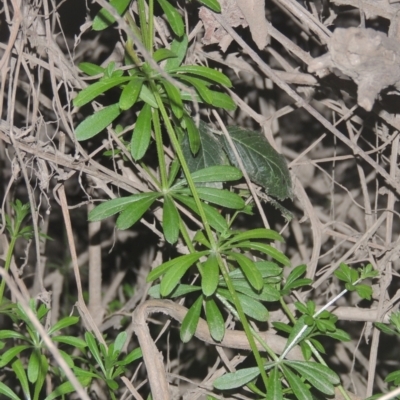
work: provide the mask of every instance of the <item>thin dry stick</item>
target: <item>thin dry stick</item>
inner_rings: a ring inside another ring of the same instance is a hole
[[[66,362],[40,322],[29,306],[29,305],[22,294],[17,288],[12,280],[3,268],[0,268],[0,275],[6,282],[8,287],[19,303],[23,307],[24,311],[28,316],[30,320],[39,333],[50,352],[82,400],[90,400],[90,399],[71,369]]]

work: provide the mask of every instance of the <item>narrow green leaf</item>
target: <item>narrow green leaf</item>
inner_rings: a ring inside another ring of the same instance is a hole
[[[158,109],[158,105],[154,95],[152,91],[150,90],[146,84],[144,84],[141,86],[141,90],[139,96],[140,99],[152,107]]]
[[[75,316],[69,316],[63,318],[56,323],[49,329],[48,334],[51,335],[55,332],[64,329],[69,326],[73,325],[79,322],[79,317]]]
[[[187,343],[193,336],[197,328],[198,323],[202,306],[203,297],[204,296],[200,295],[190,308],[182,321],[180,332],[180,337],[183,343]]]
[[[225,93],[220,92],[216,91],[211,91],[212,99],[212,105],[217,108],[221,108],[226,110],[229,111],[235,111],[237,107],[236,103],[234,101],[230,96]]]
[[[215,254],[211,254],[208,258],[203,264],[203,271],[201,283],[203,293],[205,296],[209,296],[213,295],[217,288],[219,280],[219,267],[217,258]]]
[[[293,282],[294,282],[303,275],[305,274],[307,267],[307,266],[303,264],[294,268],[288,276],[287,278],[283,289],[285,289],[288,287],[290,287]]]
[[[114,352],[118,352],[119,354],[122,350],[122,346],[123,347],[127,339],[127,332],[125,331],[121,332],[117,335],[117,336],[114,343]]]
[[[222,341],[225,333],[225,323],[221,312],[213,298],[207,298],[205,305],[206,318],[210,333],[213,339],[218,342]]]
[[[136,161],[141,159],[145,154],[149,146],[151,137],[152,111],[151,107],[147,104],[145,104],[139,114],[136,122],[131,141],[131,155]]]
[[[20,346],[16,346],[9,349],[1,355],[0,360],[0,368],[4,367],[5,366],[15,358],[18,354],[27,349],[31,347],[27,345],[18,345]]]
[[[49,363],[48,365],[47,357],[41,353],[39,361],[39,365],[40,369],[39,370],[39,374],[35,384],[34,397],[34,399],[39,399],[39,396],[42,390],[47,374],[49,367]],[[29,373],[28,376],[29,378]]]
[[[249,242],[241,242],[236,245],[237,247],[242,248],[250,249],[264,253],[270,256],[279,262],[286,266],[290,266],[290,260],[281,252],[269,245],[263,243],[255,242],[247,241]]]
[[[122,110],[126,110],[131,108],[136,102],[138,98],[141,91],[144,79],[140,77],[135,77],[129,81],[129,82],[124,88],[121,93],[119,101],[119,105]]]
[[[279,369],[276,365],[271,371],[269,375],[266,400],[282,400],[283,398],[282,383],[280,377]]]
[[[163,78],[162,83],[165,89],[172,111],[177,118],[181,119],[183,115],[183,103],[181,97],[181,95],[179,89],[166,80],[164,79]]]
[[[99,349],[95,339],[92,333],[86,331],[84,336],[90,352],[98,364],[102,371],[104,375],[106,375],[106,371],[104,367],[103,361],[101,357]]]
[[[16,339],[21,340],[28,341],[30,340],[23,335],[18,332],[10,330],[1,330],[0,333],[0,340],[7,339]]]
[[[183,255],[175,258],[160,265],[154,269],[148,274],[147,278],[147,282],[151,282],[153,281],[165,273],[171,268],[177,265],[185,265],[181,268],[188,268],[200,258],[205,255],[209,253],[208,251],[195,252],[197,253]]]
[[[51,393],[44,399],[46,400],[53,400],[59,397],[75,392],[75,389],[72,384],[68,381],[69,382],[65,382],[60,385]],[[84,376],[86,377],[78,377],[79,382],[80,382],[83,387],[87,387],[90,385],[92,378],[88,376]]]
[[[292,348],[302,340],[311,332],[313,328],[309,326],[306,325],[305,320],[306,317],[303,315],[298,319],[293,327],[290,332],[290,334],[285,346],[285,352],[288,347]]]
[[[211,248],[211,244],[210,243],[206,237],[204,233],[205,232],[198,230],[200,231],[197,231],[193,239],[193,242],[197,242],[203,245],[208,248]]]
[[[88,117],[84,120],[76,127],[75,132],[76,137],[78,141],[86,140],[92,138],[103,130],[115,120],[121,113],[118,103],[108,106]]]
[[[153,192],[146,193],[141,193],[130,196],[114,199],[105,202],[99,205],[92,210],[89,214],[89,221],[99,221],[109,217],[125,209],[132,204],[145,199],[155,199],[161,195],[161,194]]]
[[[309,390],[299,377],[283,364],[282,366],[284,375],[288,382],[293,392],[297,398],[299,400],[313,400],[313,398]]]
[[[181,37],[173,40],[170,48],[172,52],[176,55],[176,58],[169,58],[166,63],[165,67],[165,71],[169,72],[171,70],[175,69],[179,67],[183,61],[187,53],[188,41],[187,35],[184,35]]]
[[[101,94],[112,88],[130,80],[132,78],[126,76],[122,77],[115,77],[105,78],[98,82],[92,84],[87,87],[78,93],[78,95],[73,99],[73,103],[75,107],[80,107],[88,103],[94,99]]]
[[[159,195],[157,193],[153,193],[153,195],[146,198],[143,198],[125,208],[118,217],[116,221],[116,225],[118,229],[123,230],[129,228],[136,223],[151,206]]]
[[[28,364],[27,373],[28,378],[29,382],[34,383],[37,381],[40,370],[40,354],[36,351],[32,351],[31,355],[30,355]]]
[[[230,239],[226,243],[226,245],[242,241],[245,241],[253,239],[257,239],[276,240],[281,242],[285,242],[283,238],[280,234],[275,231],[270,229],[259,228],[255,229],[249,230],[236,234]]]
[[[256,267],[253,261],[247,257],[240,253],[232,252],[225,253],[236,260],[244,274],[253,288],[257,291],[259,291],[263,288],[264,282],[261,274]]]
[[[67,364],[71,369],[75,367],[74,362],[71,356],[71,355],[64,351],[60,349],[59,350],[61,356]],[[85,342],[85,346],[87,346],[86,344]]]
[[[17,377],[18,380],[20,384],[26,400],[30,400],[31,398],[28,380],[26,374],[25,368],[22,364],[22,362],[18,359],[12,364],[12,368]],[[5,394],[7,393],[2,392],[0,388],[0,393]],[[9,396],[9,397],[14,398],[13,396]],[[12,393],[13,393],[11,389],[9,389]],[[17,395],[16,397],[18,399],[19,399]]]
[[[259,375],[260,375],[260,371],[258,367],[252,367],[250,368],[241,369],[232,373],[228,373],[214,380],[213,385],[215,389],[222,390],[228,390],[238,388],[243,386],[250,382],[254,379]]]
[[[207,204],[203,203],[202,202],[202,206],[208,222],[213,228],[219,232],[223,233],[228,229],[228,225],[225,219],[220,215],[216,209]],[[174,197],[178,200],[197,214],[199,213],[196,203],[192,197],[185,196],[177,194],[174,194]]]
[[[203,66],[195,65],[185,65],[187,66],[182,66],[175,69],[174,72],[180,74],[180,73],[197,75],[227,87],[232,87],[232,84],[229,78],[224,74],[220,72],[215,69]]]
[[[166,0],[158,0],[159,3],[164,12],[167,19],[174,33],[179,37],[181,37],[185,32],[183,20],[181,16],[177,10]]]
[[[179,213],[177,209],[171,196],[167,195],[164,196],[163,215],[163,230],[165,238],[169,244],[174,244],[178,240],[179,234],[179,224],[180,218]]]
[[[133,350],[120,361],[119,360],[117,364],[120,366],[123,366],[128,365],[139,359],[143,356],[142,352],[140,348],[137,348]]]
[[[198,187],[197,190],[200,198],[205,201],[224,207],[234,209],[242,209],[245,205],[244,200],[238,195],[234,193],[224,189],[213,188],[207,187]],[[186,194],[190,193],[189,189],[185,190],[182,190],[181,193]]]
[[[213,101],[213,97],[212,92],[207,86],[207,84],[210,85],[210,83],[198,78],[193,77],[182,74],[176,74],[175,77],[176,77],[183,81],[188,83],[195,88],[200,97],[204,100],[203,101],[211,105]]]
[[[253,288],[249,283],[248,280],[245,280],[243,275],[243,279],[233,279],[232,283],[236,291],[237,291],[260,301],[272,302],[280,300],[281,295],[279,291],[273,285],[265,284],[260,292],[256,292]],[[226,283],[220,282],[220,286],[226,287]]]
[[[21,400],[20,397],[15,394],[15,392],[2,382],[0,382],[0,394],[4,395],[13,400]],[[29,400],[30,400],[29,396],[28,399]]]
[[[169,298],[175,298],[183,296],[187,295],[186,294],[201,290],[200,286],[195,286],[183,284],[179,284],[176,288],[169,296]],[[160,289],[160,284],[152,286],[147,293],[152,297],[157,299],[161,298]]]
[[[188,134],[189,144],[191,151],[193,155],[197,154],[201,145],[200,140],[199,132],[194,122],[191,117],[187,116],[186,112],[184,115],[184,121],[186,126],[186,130]]]
[[[153,55],[153,59],[158,63],[164,60],[171,58],[177,58],[177,56],[172,50],[165,48],[160,48],[156,50]]]
[[[115,22],[115,18],[104,8],[102,8],[93,20],[92,29],[96,31],[100,31],[105,29]],[[131,0],[110,0],[110,4],[115,8],[119,15],[122,15],[127,8]]]
[[[96,64],[88,62],[83,62],[79,64],[78,63],[78,68],[83,72],[90,76],[94,76],[99,74],[104,73],[104,68]]]
[[[221,12],[221,7],[218,1],[219,0],[197,0],[201,3],[208,7],[212,10],[216,12]]]

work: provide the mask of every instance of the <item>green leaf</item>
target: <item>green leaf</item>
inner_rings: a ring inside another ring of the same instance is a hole
[[[73,99],[73,103],[75,107],[80,107],[88,103],[104,92],[112,88],[130,80],[132,78],[125,76],[123,77],[117,77],[105,78],[98,82],[92,84],[86,88],[79,92],[79,94]]]
[[[118,352],[118,354],[121,352],[124,345],[127,339],[127,332],[125,331],[121,332],[117,335],[117,336],[114,343],[114,352]]]
[[[169,244],[174,244],[178,240],[179,234],[179,227],[180,217],[177,209],[170,195],[164,196],[163,215],[163,230],[165,238]]]
[[[271,371],[269,375],[266,400],[283,400],[282,382],[281,382],[279,370],[277,366],[275,366]]]
[[[205,103],[212,104],[213,100],[212,90],[208,89],[208,85],[210,85],[210,83],[198,78],[193,77],[182,74],[181,74],[174,76],[176,77],[183,81],[188,83],[195,88],[197,92],[202,99]]]
[[[151,137],[152,111],[151,107],[147,104],[145,104],[139,114],[137,118],[131,141],[131,155],[136,161],[141,159],[145,154],[149,146]]]
[[[115,18],[104,8],[102,8],[93,20],[92,29],[96,31],[100,31],[105,29],[115,22]],[[122,15],[127,8],[131,0],[111,0],[109,4],[115,8],[119,15]]]
[[[165,89],[172,111],[177,118],[181,119],[183,115],[183,105],[180,92],[179,89],[166,80],[164,79],[162,83]]]
[[[253,288],[249,284],[248,280],[242,279],[233,279],[232,283],[236,291],[237,291],[260,301],[273,302],[279,300],[281,296],[280,292],[273,286],[265,283],[262,289],[261,292],[255,292]],[[226,287],[224,283],[220,283],[220,286]]]
[[[234,209],[242,209],[245,205],[244,200],[238,195],[230,191],[216,188],[202,187],[198,187],[197,190],[199,196],[202,200],[224,207]],[[189,190],[185,190],[181,192],[188,195],[190,192]]]
[[[94,208],[89,214],[89,221],[99,221],[109,217],[125,209],[129,206],[145,199],[152,199],[154,200],[162,194],[152,192],[146,193],[141,193],[125,197],[110,200],[103,203]]]
[[[129,81],[129,82],[124,88],[121,93],[119,101],[119,105],[122,110],[126,110],[131,108],[136,102],[138,98],[141,91],[144,79],[140,77],[135,77]]]
[[[85,73],[90,76],[94,76],[99,74],[104,73],[104,68],[96,64],[95,64],[88,62],[83,62],[78,64],[78,68]]]
[[[139,359],[143,356],[142,352],[140,348],[137,348],[133,350],[120,361],[119,360],[117,364],[120,366],[123,366],[128,365]]]
[[[35,383],[37,381],[40,370],[40,356],[38,352],[37,351],[33,351],[30,356],[28,364],[27,372],[28,378],[31,383]]]
[[[7,339],[16,339],[20,340],[29,341],[29,338],[26,337],[18,332],[10,330],[1,330],[0,333],[0,340]]]
[[[153,108],[158,109],[158,104],[153,93],[148,87],[145,83],[141,86],[141,90],[139,96],[140,99],[149,105]]]
[[[10,362],[19,354],[23,351],[31,347],[27,345],[18,345],[20,346],[16,346],[9,349],[1,355],[0,360],[0,368],[4,367],[5,366]]]
[[[230,166],[226,165],[214,165],[196,171],[191,174],[192,178],[195,183],[221,182],[225,182],[237,180],[242,177],[240,170],[235,167]],[[174,189],[186,184],[186,180],[181,180],[172,187]]]
[[[313,400],[313,398],[309,390],[299,377],[283,364],[282,366],[283,370],[283,373],[289,384],[293,392],[297,398],[299,400]]]
[[[228,373],[214,380],[213,385],[215,389],[222,390],[228,390],[238,388],[243,386],[255,379],[259,374],[260,376],[260,371],[258,367],[247,368],[241,369],[232,373]]]
[[[374,325],[384,333],[392,335],[397,335],[397,332],[393,329],[389,328],[389,326],[383,323],[375,322]]]
[[[86,140],[92,138],[103,130],[109,125],[120,115],[121,111],[118,103],[111,105],[104,108],[83,120],[75,129],[75,134],[78,141]]]
[[[210,333],[213,339],[218,342],[222,341],[225,333],[225,323],[221,312],[213,298],[207,298],[205,305],[206,318]]]
[[[191,117],[187,116],[186,112],[184,115],[184,120],[186,127],[187,134],[189,142],[189,146],[191,151],[193,155],[197,154],[201,145],[199,132],[194,122]]]
[[[216,209],[208,205],[209,204],[201,203],[209,225],[219,232],[223,233],[228,229],[228,225],[226,221]],[[181,195],[174,193],[174,197],[197,214],[199,215],[199,211],[195,202],[193,198],[191,197]]]
[[[216,12],[221,12],[221,7],[218,1],[219,0],[197,0],[201,3],[208,7],[212,10]]]
[[[200,286],[195,286],[183,284],[179,284],[176,288],[169,296],[169,298],[176,298],[181,296],[185,296],[186,294],[201,290]],[[160,289],[160,284],[152,286],[147,293],[152,297],[157,299],[161,298]]]
[[[30,400],[31,398],[28,380],[26,374],[25,368],[22,364],[22,362],[18,359],[12,364],[12,368],[20,384],[26,400]],[[0,390],[0,393],[4,394],[6,394]],[[14,397],[10,396],[8,397],[14,398]],[[18,399],[19,399],[17,396],[15,397]]]
[[[106,379],[106,383],[110,390],[111,389],[112,391],[116,391],[119,387],[118,383],[113,379]]]
[[[260,272],[263,278],[267,278],[274,277],[281,275],[282,271],[282,267],[280,267],[276,264],[274,262],[268,261],[259,261],[255,262],[257,268]],[[244,277],[242,271],[239,269],[235,269],[229,273],[231,279],[243,279]]]
[[[210,243],[204,234],[204,232],[199,230],[200,231],[197,231],[193,239],[193,242],[197,242],[201,244],[210,249],[211,248],[211,244]]]
[[[74,362],[71,356],[66,352],[60,349],[59,350],[61,356],[67,364],[71,369],[74,368]],[[85,342],[85,346],[87,346],[86,344]]]
[[[47,359],[45,355],[41,354],[39,360],[39,374],[35,384],[34,397],[34,399],[38,399],[44,383],[46,378],[49,367],[49,365]],[[28,372],[28,376],[29,378],[29,374]]]
[[[160,48],[156,50],[153,55],[153,59],[158,63],[164,60],[172,58],[177,58],[177,56],[174,51],[171,50],[166,48]]]
[[[335,392],[333,385],[337,385],[341,382],[337,374],[329,368],[321,364],[315,362],[299,361],[285,361],[285,365],[289,366],[294,369],[305,379],[314,387],[321,392],[330,396],[333,396]]]
[[[342,341],[349,341],[351,340],[351,336],[346,332],[345,331],[337,328],[335,332],[328,332],[327,331],[326,336],[332,337],[334,339]]]
[[[167,272],[171,267],[185,268],[187,269],[200,258],[205,255],[209,253],[208,251],[202,251],[194,253],[183,255],[175,258],[162,264],[155,268],[148,274],[147,278],[147,282],[151,282]]]
[[[237,293],[240,302],[243,308],[244,313],[250,317],[258,321],[263,322],[267,321],[269,317],[269,313],[265,306],[259,301],[249,297],[240,293]],[[217,296],[221,296],[226,298],[231,304],[235,304],[228,290],[219,288],[217,290]]]
[[[52,392],[44,399],[46,400],[53,400],[57,398],[76,391],[76,390],[72,384],[68,381],[69,382],[65,382],[60,385]],[[83,387],[87,387],[90,385],[92,378],[88,376],[84,376],[86,377],[78,377],[79,382],[80,382]]]
[[[73,325],[79,322],[79,317],[75,316],[69,316],[63,318],[56,323],[49,329],[48,334],[51,335],[55,332],[64,329],[69,326]]]
[[[183,20],[181,16],[177,10],[166,0],[157,0],[163,10],[168,21],[174,33],[179,37],[183,36],[185,32]]]
[[[294,268],[286,279],[285,285],[284,285],[283,289],[289,289],[291,288],[293,283],[297,280],[303,275],[305,274],[307,267],[307,266],[303,264],[304,265],[300,265]]]
[[[347,265],[343,263],[341,263],[339,267],[334,273],[335,276],[339,279],[347,283],[353,284],[358,278],[358,272],[353,269],[352,269]]]
[[[356,290],[359,296],[364,299],[371,300],[372,294],[373,292],[371,287],[367,285],[363,284],[359,284],[356,286]]]
[[[208,258],[203,264],[203,270],[201,282],[202,289],[204,296],[209,296],[213,295],[217,288],[219,280],[219,267],[217,258],[215,254],[211,254]]]
[[[256,291],[260,291],[263,287],[264,284],[263,279],[261,274],[256,267],[253,261],[247,257],[240,253],[232,252],[225,253],[236,260],[240,267],[242,271],[248,280],[250,284]]]
[[[119,216],[116,221],[116,225],[118,229],[123,230],[129,228],[136,223],[151,206],[159,195],[158,193],[153,193],[152,192],[153,196],[148,196],[147,198],[143,198],[130,205],[123,210]]]
[[[222,108],[228,111],[235,111],[237,107],[237,106],[233,99],[228,95],[224,93],[215,91],[211,91],[212,97],[212,105],[217,108]]]
[[[86,331],[84,336],[90,352],[98,364],[102,371],[105,376],[107,372],[106,371],[104,367],[103,361],[101,357],[99,349],[95,339],[92,333]]]
[[[15,393],[15,392],[2,382],[0,382],[0,394],[4,395],[13,400],[21,400]],[[30,400],[29,396],[26,400]]]
[[[251,180],[265,189],[268,195],[283,200],[287,198],[292,198],[292,188],[290,174],[284,157],[280,154],[272,147],[264,136],[257,132],[243,129],[239,127],[228,127],[229,133],[234,143],[245,169]],[[223,144],[230,160],[233,165],[237,166],[239,165],[234,154],[225,137],[223,135]]]
[[[169,72],[171,70],[178,68],[181,64],[186,56],[188,44],[188,39],[186,34],[181,37],[173,40],[170,48],[172,52],[176,55],[176,58],[169,58],[166,63],[165,67],[165,71]]]
[[[264,253],[270,256],[279,262],[286,266],[290,266],[290,260],[281,252],[269,245],[263,243],[255,242],[247,241],[249,242],[241,242],[237,244],[238,249],[239,248],[243,248],[250,249]]]
[[[180,337],[183,343],[187,343],[193,336],[197,328],[198,323],[202,306],[203,297],[204,296],[200,295],[190,308],[182,321],[180,332]]]
[[[278,240],[276,241],[284,242],[283,238],[280,234],[275,231],[270,229],[259,228],[257,229],[247,230],[247,231],[236,234],[230,239],[226,242],[224,246],[229,245],[233,243],[255,239]]]
[[[173,72],[180,74],[180,73],[196,75],[204,78],[214,82],[218,84],[223,85],[227,87],[232,87],[232,84],[229,78],[224,74],[220,72],[215,69],[203,66],[195,65],[187,65],[176,68]]]
[[[292,348],[302,340],[311,332],[313,328],[306,325],[305,320],[306,317],[303,314],[296,322],[292,329],[291,329],[289,337],[286,343],[284,351],[288,348]]]

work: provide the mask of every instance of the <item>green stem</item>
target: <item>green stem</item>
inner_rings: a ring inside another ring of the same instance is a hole
[[[156,144],[157,154],[160,171],[161,183],[161,189],[163,193],[168,189],[168,183],[167,172],[165,162],[165,156],[163,147],[163,143],[161,129],[160,125],[159,112],[157,109],[152,109],[153,113],[153,122]],[[155,90],[157,88],[151,88]]]

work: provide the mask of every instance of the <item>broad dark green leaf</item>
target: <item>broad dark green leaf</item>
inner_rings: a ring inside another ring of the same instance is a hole
[[[193,336],[197,328],[198,323],[200,316],[202,305],[203,297],[204,296],[200,295],[190,308],[182,321],[182,324],[180,330],[180,337],[183,343],[187,343]]]
[[[176,298],[181,296],[185,296],[186,294],[201,290],[202,289],[198,286],[194,286],[185,284],[179,284],[171,293],[168,297],[171,298]],[[160,290],[160,286],[159,284],[151,287],[148,292],[149,295],[154,298],[161,298]]]
[[[106,107],[96,112],[92,115],[88,117],[84,120],[76,127],[75,132],[76,137],[78,141],[86,140],[92,138],[103,130],[115,120],[121,113],[118,103],[111,105]]]
[[[212,10],[216,12],[221,12],[221,7],[218,1],[219,0],[197,0],[201,3],[208,7]]]
[[[282,382],[280,378],[280,374],[279,369],[276,365],[271,371],[269,375],[268,385],[267,390],[267,395],[266,400],[279,400],[283,399]]]
[[[173,40],[171,44],[170,50],[176,55],[176,58],[171,58],[167,60],[165,67],[165,71],[170,71],[170,70],[178,68],[181,64],[186,56],[188,44],[188,39],[186,34],[181,37]]]
[[[203,271],[201,283],[203,293],[205,296],[209,296],[213,295],[217,288],[219,280],[219,267],[217,258],[215,254],[211,254],[208,258],[203,264]]]
[[[78,63],[78,68],[85,73],[90,76],[94,76],[99,74],[104,73],[104,68],[96,64],[95,64],[88,62],[83,62],[79,64]]]
[[[104,8],[102,8],[93,20],[92,29],[96,31],[100,31],[105,29],[115,22],[115,18]],[[122,15],[127,8],[131,0],[111,0],[109,4],[115,8],[119,15]]]
[[[119,105],[122,110],[126,110],[131,108],[136,102],[140,94],[143,83],[143,78],[139,77],[135,77],[123,88],[119,101]]]
[[[190,74],[202,77],[209,80],[221,85],[228,87],[233,86],[230,80],[224,73],[220,72],[215,69],[203,66],[195,65],[185,65],[187,66],[182,66],[175,69],[174,72],[179,74],[183,73],[186,74]]]
[[[147,282],[151,282],[153,281],[165,273],[171,268],[177,266],[183,268],[188,268],[192,265],[200,258],[205,255],[209,253],[208,251],[195,252],[197,253],[183,255],[175,258],[160,265],[154,269],[148,274],[147,278]]]
[[[283,364],[282,366],[284,375],[298,400],[313,400],[313,398],[309,390],[299,377]]]
[[[202,203],[202,206],[209,225],[219,232],[223,233],[228,229],[228,225],[224,217],[214,208],[208,204]],[[197,214],[199,215],[199,211],[195,202],[193,198],[188,196],[179,195],[179,194],[172,195],[179,201],[189,208]]]
[[[148,196],[147,198],[143,198],[132,204],[128,206],[123,210],[119,216],[116,221],[116,225],[118,229],[123,230],[129,228],[136,223],[151,206],[158,196],[158,193],[153,193],[153,196]]]
[[[179,37],[181,37],[185,32],[183,20],[181,16],[177,10],[166,0],[157,0],[163,10],[168,21],[174,33]]]
[[[152,113],[152,108],[147,104],[145,104],[140,112],[136,121],[135,127],[133,131],[131,142],[131,155],[136,161],[141,159],[145,154],[149,146],[151,137],[151,127],[153,118]]]
[[[233,243],[255,239],[278,240],[277,241],[285,242],[283,238],[280,234],[275,231],[270,229],[259,228],[255,229],[249,230],[236,234],[230,239],[226,243],[226,245]]]
[[[228,390],[238,388],[243,386],[250,382],[254,379],[259,375],[260,375],[260,371],[258,367],[252,367],[250,368],[241,369],[232,373],[228,373],[214,380],[213,385],[215,389],[222,390]]]
[[[242,162],[251,180],[261,186],[266,190],[267,194],[278,199],[283,200],[287,198],[292,198],[292,187],[290,175],[286,162],[283,156],[274,149],[263,135],[257,132],[243,129],[239,127],[228,127],[229,133],[235,145]],[[234,154],[225,137],[223,137],[223,144],[230,160],[233,165],[238,166],[238,163]]]
[[[132,78],[125,76],[123,77],[117,77],[105,78],[98,82],[92,84],[86,88],[79,92],[79,94],[73,99],[73,103],[75,107],[80,107],[88,103],[94,99],[101,94],[112,88],[128,81]]]
[[[179,225],[180,217],[177,209],[171,196],[168,195],[164,196],[163,215],[163,230],[165,238],[169,244],[174,244],[178,240],[179,232]]]
[[[200,137],[199,132],[192,118],[185,113],[184,116],[184,120],[186,128],[189,145],[191,151],[193,155],[196,155],[199,150],[201,144],[200,141]]]
[[[267,321],[269,317],[269,313],[265,306],[258,300],[252,298],[246,295],[239,293],[237,293],[240,302],[243,308],[244,313],[250,317],[258,321],[263,322]],[[220,288],[217,289],[217,294],[224,297],[232,304],[234,304],[233,300],[228,290]]]
[[[225,332],[225,323],[221,312],[213,298],[207,298],[205,306],[206,318],[209,329],[211,335],[214,340],[219,342],[223,339]]]
[[[201,145],[198,152],[194,155],[189,145],[189,138],[185,135],[182,140],[181,145],[183,153],[191,173],[212,166],[229,166],[229,161],[226,154],[215,135],[211,131],[207,124],[200,120],[199,127],[199,136]],[[211,182],[207,183],[207,187],[215,187],[222,188],[222,182],[226,180],[224,178],[219,182]]]
[[[177,118],[181,119],[183,115],[183,105],[179,89],[166,80],[161,80],[167,94],[169,102],[171,106],[172,111]]]
[[[89,214],[89,221],[99,221],[111,216],[117,213],[122,211],[130,205],[144,199],[155,199],[161,195],[160,193],[149,192],[147,193],[141,193],[125,197],[110,200],[103,203],[95,207]]]
[[[264,253],[270,256],[279,262],[286,266],[290,266],[290,260],[281,252],[269,245],[262,243],[249,241],[247,242],[239,242],[236,246],[240,248],[250,249]]]
[[[286,361],[285,364],[291,368],[294,369],[305,379],[313,386],[321,392],[328,395],[333,396],[335,392],[334,385],[337,385],[341,382],[337,374],[329,368],[319,363],[306,361]]]
[[[246,277],[250,284],[256,291],[260,291],[263,287],[264,283],[263,284],[263,279],[261,274],[256,267],[253,261],[244,255],[240,253],[232,252],[225,253],[237,261],[242,271]]]
[[[157,63],[170,58],[177,58],[177,56],[172,50],[165,48],[160,48],[156,50],[153,55],[153,58]]]

